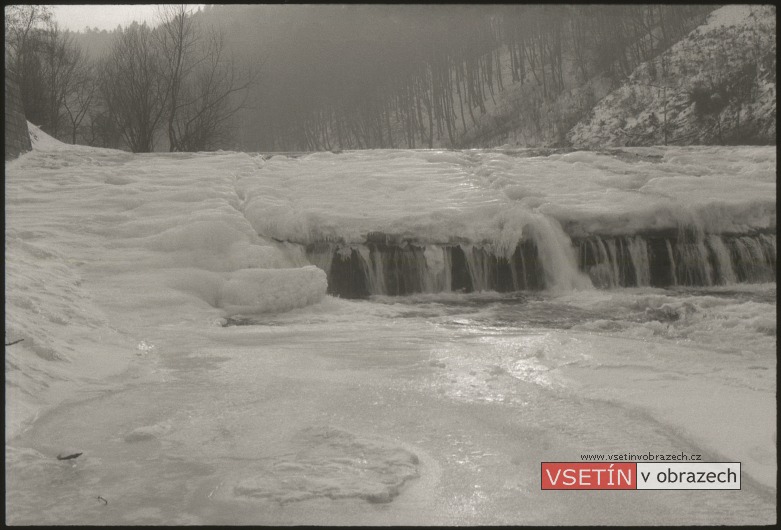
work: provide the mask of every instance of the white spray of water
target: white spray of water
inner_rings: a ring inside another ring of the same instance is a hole
[[[425,263],[428,273],[424,275],[425,281],[425,292],[432,293],[430,292],[449,291],[451,286],[450,277],[450,264],[447,254],[442,247],[431,245],[427,245],[424,251]]]
[[[578,270],[575,251],[568,236],[562,230],[558,222],[544,215],[534,215],[535,221],[531,227],[533,236],[538,249],[540,260],[544,271],[547,289],[554,291],[561,291],[587,289],[593,288],[589,278]]]

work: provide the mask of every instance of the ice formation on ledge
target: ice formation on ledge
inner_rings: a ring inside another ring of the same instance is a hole
[[[297,157],[257,156],[258,172],[244,176],[237,182],[245,202],[245,215],[259,235],[304,246],[310,261],[329,272],[329,292],[346,296],[463,290],[575,289],[588,287],[706,285],[775,280],[775,149],[767,147],[669,147],[665,148],[628,148],[603,152],[516,150],[446,151],[365,151],[340,154],[320,153]]]

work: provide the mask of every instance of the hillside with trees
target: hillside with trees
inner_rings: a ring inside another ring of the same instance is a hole
[[[61,30],[46,6],[18,5],[6,8],[6,75],[13,75],[20,84],[25,114],[28,120],[53,137],[74,143],[123,148],[135,152],[148,152],[156,150],[185,151],[212,150],[224,145],[232,128],[229,120],[245,106],[248,87],[255,83],[256,69],[251,61],[238,64],[228,52],[224,33],[203,24],[184,6],[160,6],[158,25],[153,28],[135,23],[107,34],[100,32],[72,33]],[[84,40],[95,36],[106,45],[101,55]]]
[[[643,62],[655,56],[704,21],[712,6],[574,6],[570,5],[478,6],[406,6],[214,6],[202,14],[230,27],[232,43],[240,55],[265,51],[264,74],[254,92],[253,108],[241,117],[239,144],[247,150],[303,150],[393,147],[465,147],[514,143],[520,145],[562,145],[568,131],[603,97]]]
[[[64,32],[39,6],[21,6],[6,19],[6,61],[21,83],[28,120],[62,141],[121,148],[133,151],[234,149],[248,151],[277,151],[444,147],[644,145],[667,142],[720,143],[775,141],[775,128],[756,116],[775,113],[775,8],[751,8],[739,25],[696,30],[718,6],[640,5],[207,5],[205,9],[166,8],[152,27],[136,24],[111,31]],[[687,104],[696,120],[681,117]]]
[[[568,142],[578,147],[641,145],[742,144],[776,144],[775,114],[776,110],[776,35],[774,6],[731,5],[717,10],[707,23],[697,28],[665,52],[636,68],[622,86],[596,105],[591,113],[569,133]]]

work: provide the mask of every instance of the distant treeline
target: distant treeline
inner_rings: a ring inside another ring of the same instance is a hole
[[[483,6],[381,6],[214,6],[202,14],[231,29],[231,43],[240,56],[264,57],[261,82],[253,91],[253,110],[243,113],[239,138],[243,148],[267,150],[458,146],[464,132],[476,125],[508,83],[533,84],[526,103],[529,108],[553,101],[569,85],[606,72],[620,80],[636,67],[669,46],[703,20],[713,6],[629,5],[559,6],[555,5]]]
[[[13,5],[6,8],[6,75],[14,76],[20,85],[26,118],[54,137],[74,143],[123,148],[136,152],[148,152],[162,148],[174,151],[192,151],[216,149],[232,141],[231,118],[242,109],[256,78],[256,69],[250,61],[237,65],[227,50],[224,33],[202,23],[186,5],[160,5],[156,27],[134,23],[111,33],[103,32],[69,33],[60,28],[46,5]],[[103,41],[102,53],[96,54],[89,41],[94,35]]]
[[[562,92],[599,74],[619,79],[672,44],[703,19],[715,6],[683,5],[501,5],[493,6],[439,5],[213,5],[191,15],[194,25],[223,35],[222,66],[232,64],[235,72],[257,71],[257,83],[252,75],[235,75],[232,92],[226,97],[221,132],[208,142],[190,146],[176,146],[172,125],[185,114],[177,115],[170,53],[164,61],[164,87],[156,89],[165,101],[149,148],[232,148],[253,151],[458,146],[497,102],[499,93],[512,84],[526,86],[523,118],[533,121],[540,106],[554,102]],[[101,145],[119,143],[132,148],[127,134],[95,131],[100,120],[120,126],[110,115],[106,88],[102,95],[89,104],[100,110],[86,111],[84,121],[70,128],[76,141]],[[124,32],[84,32],[72,35],[72,42],[85,50],[84,55],[105,66],[107,56],[115,52],[117,39]]]

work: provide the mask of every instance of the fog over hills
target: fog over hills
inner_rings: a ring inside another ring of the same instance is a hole
[[[553,5],[208,5],[187,16],[198,42],[205,43],[213,32],[221,37],[220,73],[234,84],[224,100],[218,128],[207,141],[195,142],[198,149],[229,149],[267,151],[499,146],[589,146],[673,144],[774,144],[775,93],[775,8],[771,6]],[[74,136],[77,143],[135,149],[124,136],[118,120],[112,118],[105,100],[110,88],[100,86]],[[98,79],[121,31],[91,31],[66,34],[95,67],[93,74]],[[56,137],[73,141],[46,111],[37,110],[32,89],[26,107],[28,118]],[[153,134],[154,150],[178,149],[162,119]],[[708,108],[712,95],[718,108]],[[188,61],[199,63],[195,53]]]

